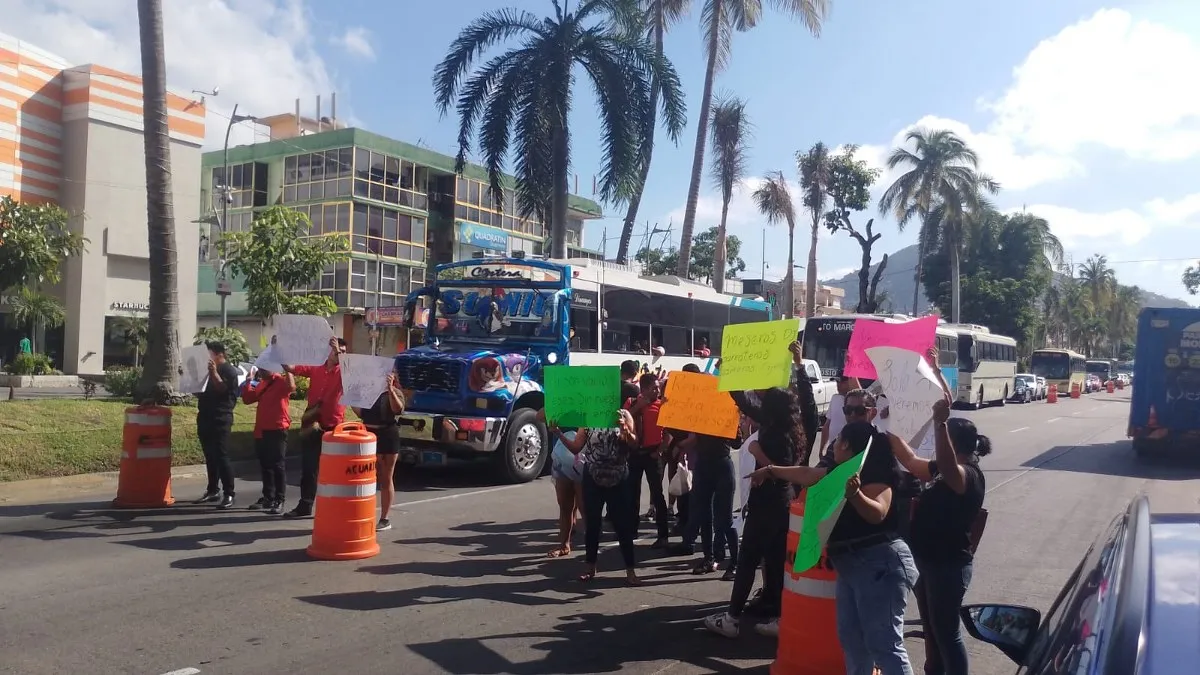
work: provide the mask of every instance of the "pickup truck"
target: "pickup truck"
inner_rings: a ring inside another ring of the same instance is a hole
[[[821,377],[821,368],[815,360],[803,359],[802,366],[804,372],[812,386],[818,411],[822,419],[828,414],[829,406],[833,396],[837,394],[837,383],[835,379]]]

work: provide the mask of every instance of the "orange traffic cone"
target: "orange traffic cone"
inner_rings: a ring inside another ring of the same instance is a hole
[[[1058,403],[1058,388],[1056,384],[1050,384],[1047,399],[1047,403]]]
[[[787,540],[787,553],[776,659],[770,669],[770,675],[826,675],[845,672],[845,663],[836,628],[836,575],[824,554],[816,567],[797,575],[793,570],[803,521],[804,499],[803,494],[791,504],[789,530]]]
[[[171,492],[172,447],[171,430],[172,412],[170,408],[155,406],[138,406],[126,408],[117,493],[112,505],[121,508],[149,508],[171,506],[174,502]]]
[[[359,423],[343,423],[323,435],[314,520],[312,543],[306,550],[311,557],[323,560],[349,560],[369,558],[378,554],[380,550],[376,537],[376,436]]]

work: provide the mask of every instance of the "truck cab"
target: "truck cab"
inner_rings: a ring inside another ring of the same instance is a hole
[[[1138,384],[1132,391],[1128,430],[1136,455],[1145,456],[1171,450],[1194,452],[1200,449],[1200,308],[1155,308],[1147,307],[1139,313],[1133,378]]]

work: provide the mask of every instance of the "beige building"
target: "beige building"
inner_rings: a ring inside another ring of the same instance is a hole
[[[847,312],[843,307],[843,302],[846,294],[844,289],[818,284],[815,300],[815,306],[814,316],[822,316],[842,314]],[[794,316],[805,316],[807,295],[805,282],[795,282],[794,287]]]
[[[19,40],[0,33],[0,194],[24,202],[53,202],[70,212],[70,227],[87,238],[87,252],[64,263],[62,284],[46,290],[61,299],[67,314],[65,326],[48,331],[35,342],[66,374],[99,374],[107,366],[134,361],[117,317],[147,317],[151,271],[148,250],[141,79],[135,76],[95,65],[74,65]],[[198,226],[194,222],[199,206],[200,163],[205,114],[203,102],[168,93],[176,236],[180,338],[188,342],[195,332],[196,318]],[[0,360],[10,359],[22,332],[7,327],[0,335]],[[14,288],[0,294],[0,314],[10,310]]]

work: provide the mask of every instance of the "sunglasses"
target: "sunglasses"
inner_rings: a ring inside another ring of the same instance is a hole
[[[843,407],[843,414],[846,416],[856,416],[865,415],[871,408],[864,405],[848,405]]]

